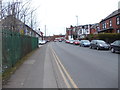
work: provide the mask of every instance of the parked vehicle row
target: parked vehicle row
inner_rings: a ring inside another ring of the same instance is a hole
[[[120,40],[117,40],[110,44],[109,44],[102,40],[92,40],[91,42],[88,40],[65,40],[65,43],[74,44],[75,45],[79,45],[81,47],[89,47],[91,49],[104,50],[111,50],[112,53],[119,52],[120,52]]]

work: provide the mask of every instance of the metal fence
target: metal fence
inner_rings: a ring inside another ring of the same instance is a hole
[[[16,63],[17,62],[23,57],[30,52],[38,47],[38,38],[36,37],[32,37],[24,35],[20,35],[18,32],[13,32],[10,30],[2,30],[2,68],[3,72],[7,70],[9,68],[13,67]]]

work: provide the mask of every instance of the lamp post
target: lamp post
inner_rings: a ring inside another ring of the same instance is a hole
[[[78,25],[78,16],[76,16],[77,20],[77,27]]]
[[[77,40],[79,38],[78,31],[78,16],[76,16],[77,20],[77,24],[76,28]]]

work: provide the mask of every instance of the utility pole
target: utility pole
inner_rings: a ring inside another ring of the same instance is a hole
[[[78,16],[76,16],[77,20],[77,27],[78,25]]]
[[[1,22],[2,18],[2,0],[0,0],[0,71],[2,71],[2,22],[1,24],[2,20]],[[0,79],[0,89],[3,89],[1,88],[2,86],[2,79]],[[0,77],[1,77],[1,76],[0,75]]]
[[[77,38],[78,39],[79,38],[78,31],[78,16],[76,16],[77,20],[77,24],[76,28],[77,32],[76,30]]]
[[[44,40],[46,37],[46,24],[45,27],[45,35]]]
[[[2,0],[0,0],[0,20],[2,20]]]

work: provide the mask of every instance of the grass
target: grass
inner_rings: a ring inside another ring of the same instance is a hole
[[[2,74],[0,74],[0,81],[2,77],[2,83],[3,85],[6,84],[11,75],[24,63],[35,51],[39,48],[36,49],[29,53],[20,60],[14,65],[15,66],[8,69]]]

